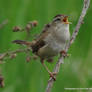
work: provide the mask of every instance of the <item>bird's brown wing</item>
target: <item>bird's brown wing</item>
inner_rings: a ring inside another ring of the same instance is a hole
[[[39,40],[43,38],[45,38],[45,34],[47,37],[47,33],[49,33],[49,30],[48,29],[50,28],[51,24],[46,24],[43,29],[41,33],[38,35],[37,36],[35,39],[35,40]]]
[[[38,50],[46,44],[44,40],[47,35],[49,34],[49,30],[48,29],[50,28],[50,24],[47,24],[44,28],[40,35],[39,34],[39,38],[38,36],[35,40],[36,43],[30,47],[32,47],[33,54],[34,53],[36,53],[37,55]]]

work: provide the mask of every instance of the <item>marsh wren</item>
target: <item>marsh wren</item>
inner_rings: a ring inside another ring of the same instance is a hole
[[[71,40],[70,39],[69,25],[70,23],[68,20],[68,16],[66,15],[59,14],[57,15],[53,18],[52,22],[48,23],[50,24],[45,25],[45,26],[39,36],[31,42],[24,41],[20,40],[16,40],[12,42],[18,44],[23,44],[29,46],[32,50],[33,53],[40,57],[41,62],[42,64],[46,69],[52,78],[55,80],[54,75],[55,73],[50,72],[48,68],[44,63],[44,59],[45,60],[49,62],[52,62],[53,57],[58,55],[60,53],[65,50],[65,45],[66,47],[67,41]]]

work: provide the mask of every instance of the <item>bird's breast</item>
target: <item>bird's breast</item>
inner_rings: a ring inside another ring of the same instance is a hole
[[[52,50],[56,52],[61,52],[59,51],[64,50],[67,40],[68,40],[70,39],[70,35],[68,26],[66,27],[58,26],[60,27],[57,27],[53,29],[49,30],[52,32],[50,33],[49,34],[45,39],[44,39],[46,43],[47,43],[50,48],[52,48]]]
[[[48,49],[49,47],[53,49],[50,49],[53,51],[51,52],[56,52],[57,53],[61,51],[63,48],[64,50],[65,44],[66,43],[58,41],[58,39],[57,39],[53,36],[51,35],[53,34],[49,34],[48,37],[45,38],[45,41],[48,45]]]
[[[65,43],[68,39],[69,41],[70,37],[69,26],[58,26],[60,27],[56,27],[54,31],[52,33],[53,37],[58,41],[62,43]]]

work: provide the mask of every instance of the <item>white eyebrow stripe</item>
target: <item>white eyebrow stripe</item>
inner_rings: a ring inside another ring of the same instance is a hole
[[[58,19],[61,19],[61,17],[57,17],[52,20],[55,21]]]

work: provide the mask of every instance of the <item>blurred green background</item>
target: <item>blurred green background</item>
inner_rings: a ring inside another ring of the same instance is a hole
[[[35,34],[39,33],[44,25],[45,24],[50,22],[55,15],[60,14],[65,14],[70,15],[70,19],[68,19],[72,22],[72,26],[71,24],[70,27],[71,34],[75,27],[81,12],[83,5],[83,0],[0,0],[0,22],[1,24],[3,20],[8,19],[9,21],[7,25],[4,28],[0,29],[0,53],[2,53],[8,50],[14,50],[19,47],[21,46],[13,44],[10,42],[17,39],[25,39],[26,33],[24,32],[20,32],[16,33],[12,32],[12,28],[17,25],[24,27],[28,22],[29,21],[36,20],[39,22],[38,26],[31,31],[31,35],[29,40],[33,39]],[[52,92],[92,92],[92,90],[90,91],[85,90],[77,91],[79,90],[74,91],[64,90],[64,88],[88,88],[92,87],[92,5],[91,7],[92,3],[91,1],[90,7],[86,16],[84,20],[84,24],[81,26],[80,31],[75,42],[74,42],[69,50],[69,52],[71,55],[71,57],[65,59],[65,63],[62,65],[56,81],[53,87]],[[39,61],[40,60],[31,60],[31,62],[27,64],[25,60],[26,56],[25,54],[20,54],[13,60],[6,60],[4,64],[0,65],[2,69],[2,73],[5,78],[5,86],[4,88],[0,88],[0,92],[44,92],[49,78],[49,76]],[[54,64],[50,64],[46,63],[50,69],[51,71],[56,63],[56,62],[52,63]],[[57,57],[56,59],[54,61],[57,61]]]

